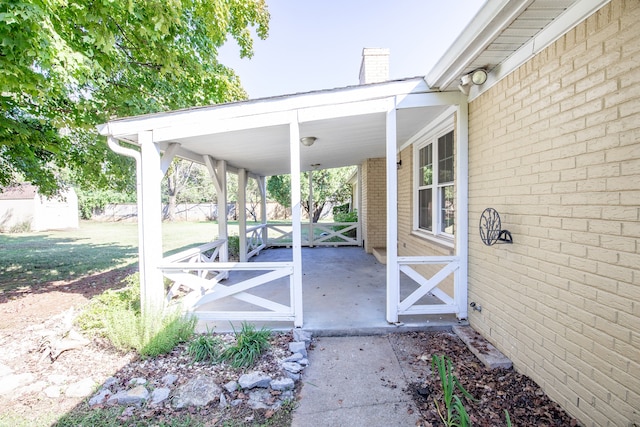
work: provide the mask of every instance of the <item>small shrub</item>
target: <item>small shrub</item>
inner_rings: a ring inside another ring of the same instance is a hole
[[[260,330],[256,330],[254,325],[243,322],[241,330],[238,332],[234,330],[236,340],[236,344],[225,349],[221,355],[221,360],[228,361],[233,368],[247,367],[252,366],[257,360],[264,350],[269,347],[269,338],[272,332],[268,329],[264,328]]]
[[[116,290],[108,289],[101,294],[92,298],[86,309],[80,314],[76,320],[77,325],[86,332],[97,334],[104,334],[106,326],[105,319],[115,312],[130,311],[136,314],[140,315],[140,296],[139,273],[135,273],[126,277],[123,281],[124,287]]]
[[[83,330],[104,336],[118,349],[122,351],[136,350],[142,357],[151,357],[170,352],[178,343],[187,341],[192,335],[196,324],[196,318],[192,316],[184,317],[179,311],[155,313],[149,312],[142,313],[140,309],[140,293],[139,276],[137,273],[124,280],[128,283],[122,290],[108,290],[93,299],[86,310],[77,318],[77,323]]]
[[[25,233],[31,231],[31,222],[30,220],[28,221],[23,221],[13,225],[9,228],[8,232],[12,234]]]
[[[228,254],[230,258],[238,259],[240,250],[239,245],[239,236],[235,236],[231,235],[233,236],[228,236]]]

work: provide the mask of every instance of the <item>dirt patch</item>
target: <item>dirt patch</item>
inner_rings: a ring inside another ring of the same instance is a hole
[[[421,413],[423,426],[438,426],[442,425],[434,400],[442,403],[442,391],[439,378],[431,372],[431,355],[446,355],[452,360],[454,373],[462,385],[476,400],[464,402],[473,426],[506,426],[504,410],[508,410],[513,426],[575,426],[579,424],[557,404],[548,398],[541,388],[529,378],[511,369],[487,369],[455,334],[446,332],[432,333],[415,332],[403,334],[392,334],[390,339],[404,372],[410,384],[408,390]]]

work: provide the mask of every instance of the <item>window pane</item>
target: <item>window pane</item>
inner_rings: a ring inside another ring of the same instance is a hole
[[[453,182],[454,180],[454,157],[453,150],[454,146],[453,141],[453,131],[443,136],[438,139],[438,183]]]
[[[422,186],[428,185],[432,185],[433,181],[433,165],[432,146],[431,144],[421,149],[420,148],[419,157],[420,164],[419,173],[420,174],[419,181],[420,181],[419,185]]]
[[[424,189],[419,191],[419,228],[422,229],[432,231],[432,189]]]
[[[441,217],[440,231],[452,235],[454,234],[455,218],[455,204],[454,187],[452,186],[440,187],[440,193],[439,197],[441,213],[440,217]]]

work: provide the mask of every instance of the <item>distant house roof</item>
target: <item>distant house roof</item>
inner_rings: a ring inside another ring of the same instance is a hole
[[[37,187],[31,184],[23,183],[15,186],[0,188],[0,200],[20,200],[33,199],[37,193]]]

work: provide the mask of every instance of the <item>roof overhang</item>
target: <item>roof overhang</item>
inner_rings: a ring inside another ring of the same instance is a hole
[[[444,90],[457,90],[461,77],[477,69],[484,69],[489,72],[487,82],[480,86],[473,85],[469,88],[469,101],[478,96],[556,40],[611,0],[492,0],[487,2],[425,78],[429,87]]]
[[[360,164],[367,158],[385,157],[386,131],[386,114],[389,108],[389,100],[393,99],[397,109],[397,141],[400,146],[439,117],[453,105],[467,101],[458,94],[433,93],[427,86],[422,77],[373,84],[195,108],[114,120],[98,127],[102,135],[137,145],[139,132],[152,132],[152,139],[165,152],[173,143],[176,156],[202,163],[205,156],[226,160],[231,169],[243,168],[257,175],[266,176],[289,173],[290,168],[289,127],[291,123],[299,123],[300,136],[313,136],[318,139],[311,147],[301,146],[301,169],[329,168]]]

